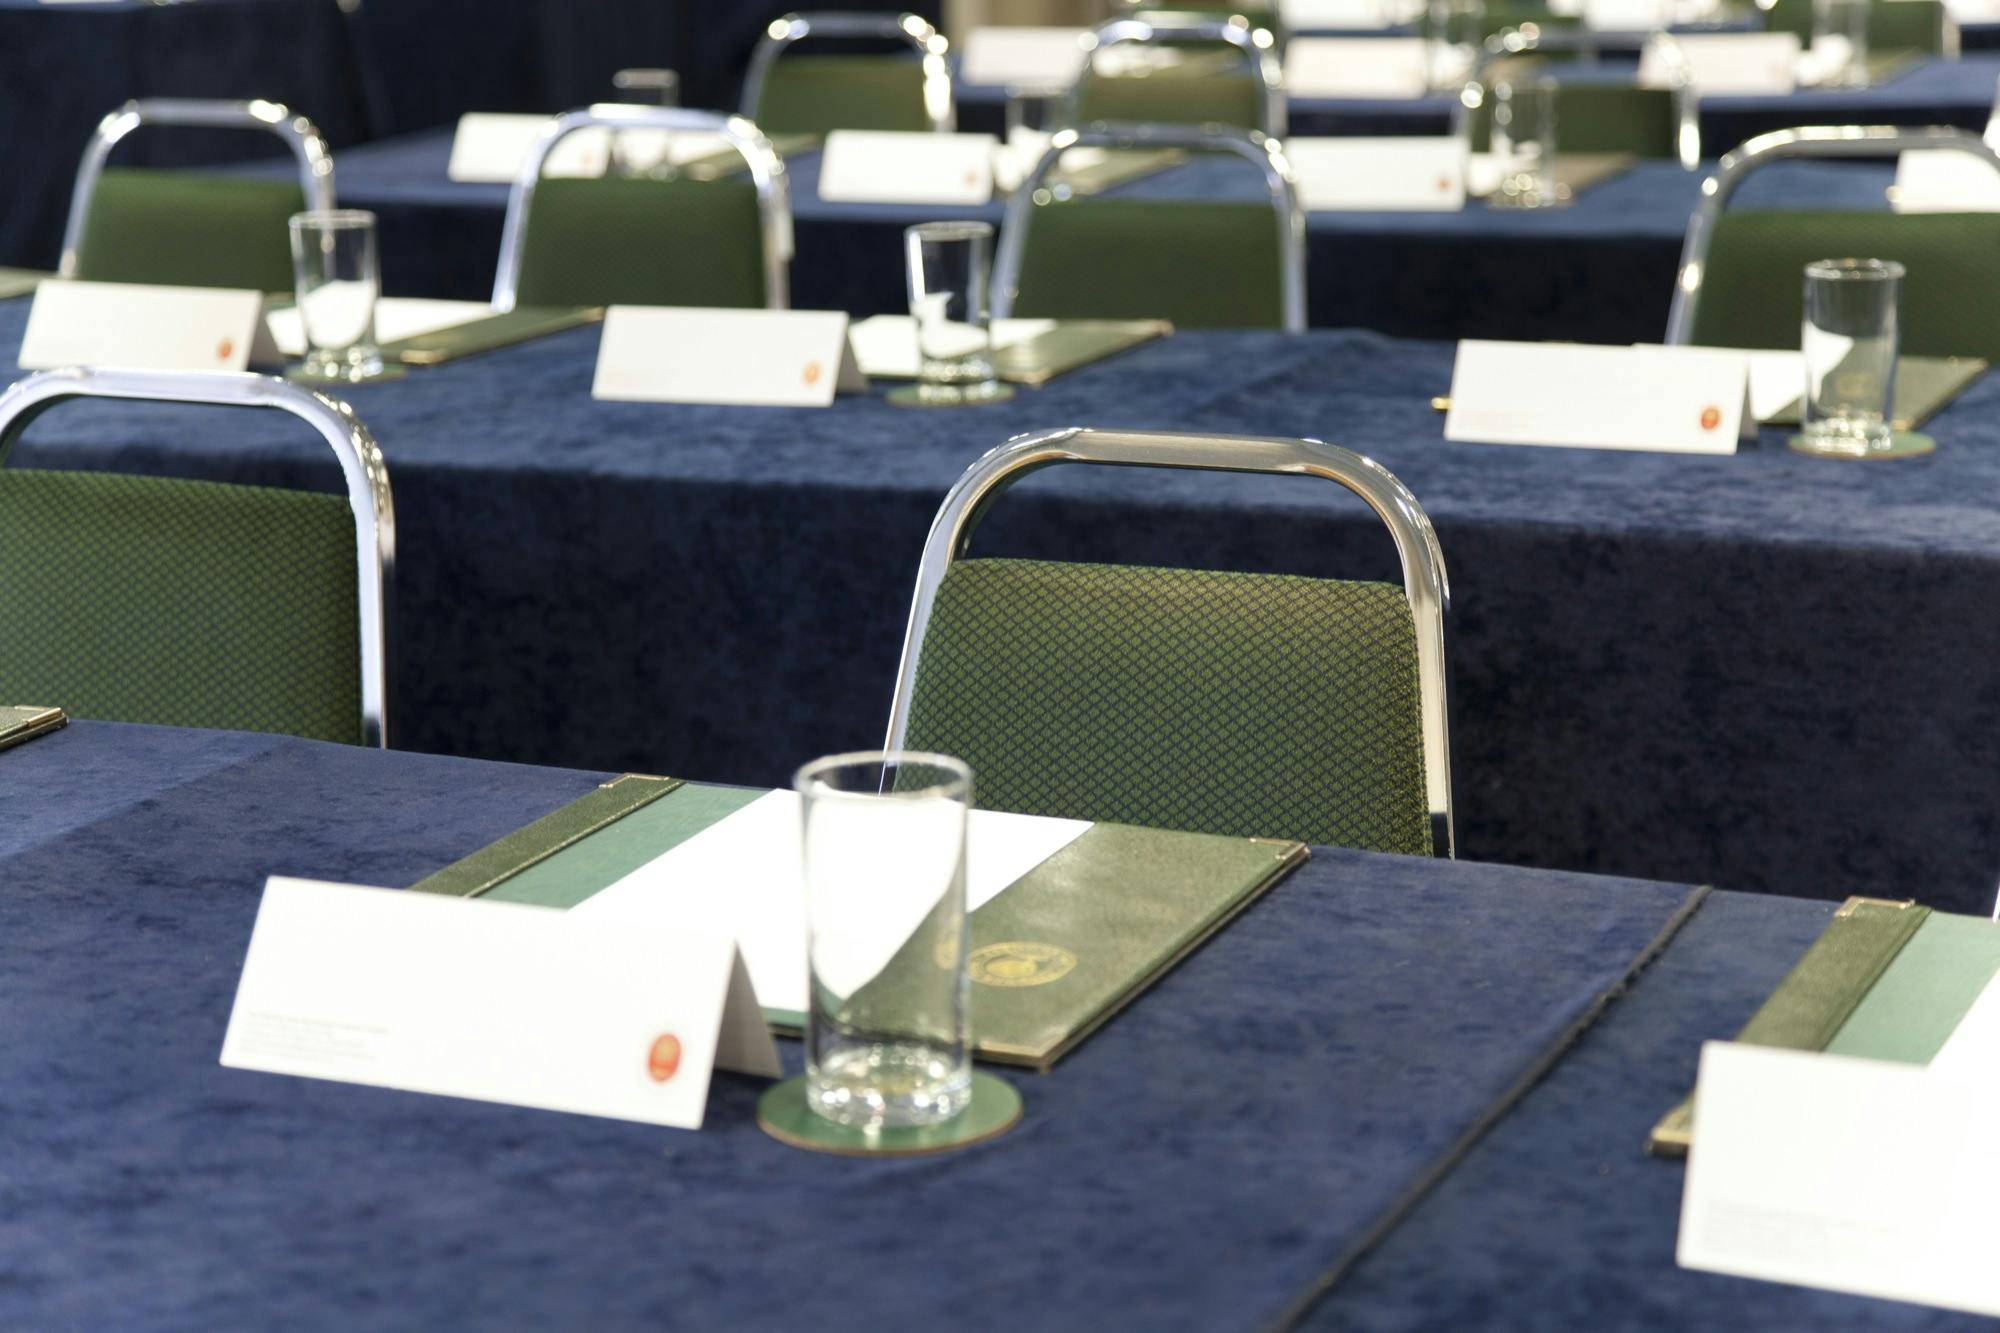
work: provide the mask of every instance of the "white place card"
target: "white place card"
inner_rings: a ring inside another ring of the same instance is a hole
[[[1657,35],[1642,47],[1638,81],[1644,87],[1671,88],[1675,81],[1674,51],[1678,52],[1692,86],[1703,96],[1756,95],[1784,95],[1796,91],[1802,46],[1796,33],[1745,32]]]
[[[959,78],[966,84],[1053,90],[1066,88],[1075,82],[1083,66],[1090,29],[1081,27],[1009,26],[973,28],[959,45]]]
[[[830,406],[837,391],[858,392],[867,388],[848,339],[848,317],[844,312],[615,306],[606,310],[591,395],[599,400],[807,407]]]
[[[1717,349],[1649,346],[1623,347],[1465,340],[1459,343],[1444,434],[1452,441],[1709,454],[1734,454],[1740,439],[1754,434],[1755,420],[1749,410],[1749,366],[1744,353]]]
[[[1000,142],[994,135],[836,130],[826,136],[817,190],[822,201],[977,206],[990,202],[994,189],[993,161]]]
[[[1316,31],[1366,31],[1418,22],[1426,9],[1423,0],[1279,0],[1279,13],[1287,29],[1293,33]]]
[[[600,921],[546,908],[275,877],[267,881],[220,1055],[225,1066],[699,1129],[714,1066],[775,1078],[782,1072],[753,987],[732,939],[681,919],[650,928]]]
[[[1974,1081],[1910,1065],[1711,1041],[1703,1049],[1694,1114],[1695,1140],[1683,1193],[1677,1259],[1688,1268],[2000,1316],[2000,1267],[1993,1258],[1996,1201],[2000,1201],[2000,1137],[1992,1133],[2000,1107],[1992,1050],[1985,1051],[1984,1077]]]
[[[1963,25],[2000,23],[2000,0],[1945,0],[1946,11],[1956,23]]]
[[[1460,211],[1467,198],[1467,153],[1464,141],[1456,136],[1290,138],[1285,142],[1286,155],[1294,167],[1301,202],[1308,211],[1374,210],[1395,211]]]
[[[1290,95],[1302,98],[1417,98],[1430,92],[1433,55],[1430,44],[1420,37],[1300,37],[1288,42],[1284,62],[1284,83]]]
[[[862,373],[869,378],[914,379],[919,375],[919,352],[915,318],[903,315],[878,315],[852,324],[849,329],[850,342]],[[995,350],[1047,333],[1057,327],[1057,321],[1050,319],[1000,319],[991,324],[991,343]]]
[[[806,917],[801,862],[799,797],[782,789],[765,795],[571,909],[571,914],[642,925],[688,919],[689,912],[706,912],[709,928],[734,934],[765,1006],[800,1014],[807,1008]],[[1090,828],[1088,822],[974,810],[969,814],[966,846],[968,911],[975,910]],[[883,858],[912,853],[917,839],[877,836]],[[860,934],[877,944],[892,931],[867,931]],[[931,903],[921,903],[909,921],[913,929]],[[864,971],[868,959],[854,963]]]
[[[1946,150],[1909,150],[1900,154],[1890,199],[1893,210],[1904,213],[2000,211],[2000,174],[1990,164],[1966,152]]]
[[[447,167],[447,178],[458,183],[512,183],[551,117],[532,114],[492,113],[465,113],[457,123]],[[611,158],[611,130],[601,127],[587,127],[567,134],[554,148],[543,167],[542,176],[593,178],[605,174]]]
[[[377,301],[375,311],[375,337],[378,344],[387,344],[458,326],[491,316],[494,312],[488,303],[437,299],[383,297]],[[269,309],[266,319],[277,348],[286,356],[303,356],[308,349],[302,320],[295,305]]]
[[[19,353],[19,365],[25,369],[45,369],[75,365],[134,370],[241,372],[251,366],[277,366],[282,358],[264,322],[264,296],[257,291],[47,279],[37,286]]]

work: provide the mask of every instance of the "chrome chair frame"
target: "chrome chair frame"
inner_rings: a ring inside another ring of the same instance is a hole
[[[267,101],[150,98],[129,101],[100,121],[84,151],[74,184],[58,269],[59,277],[75,277],[79,264],[79,252],[96,186],[114,147],[139,127],[152,125],[265,130],[283,139],[298,161],[301,187],[308,209],[320,212],[335,207],[333,164],[327,144],[311,121],[280,104]]]
[[[1108,20],[1084,39],[1084,60],[1064,108],[1064,125],[1078,128],[1078,114],[1086,84],[1095,76],[1096,54],[1120,43],[1219,41],[1236,47],[1261,85],[1259,133],[1281,138],[1287,130],[1287,104],[1274,37],[1268,30],[1252,28],[1240,15],[1223,18],[1191,13],[1165,12]]]
[[[1717,172],[1702,182],[1702,197],[1688,224],[1664,343],[1683,346],[1691,341],[1709,251],[1718,219],[1746,175],[1769,162],[1790,158],[1879,157],[1909,150],[1939,149],[1968,152],[2000,171],[2000,154],[1971,131],[1946,127],[1850,126],[1810,126],[1773,131],[1753,137],[1721,158]]]
[[[55,404],[78,398],[123,399],[282,410],[310,424],[333,450],[342,470],[355,531],[363,744],[388,748],[389,622],[396,556],[395,517],[385,460],[375,438],[346,403],[280,378],[246,373],[132,371],[74,367],[34,373],[0,392],[0,466],[4,466],[16,442],[32,422]]]
[[[992,310],[994,318],[1010,318],[1016,301],[1030,217],[1038,196],[1063,197],[1059,191],[1051,194],[1044,183],[1067,150],[1078,147],[1145,148],[1176,148],[1199,151],[1233,152],[1260,167],[1278,223],[1282,272],[1282,329],[1289,333],[1303,332],[1307,325],[1305,213],[1299,201],[1293,173],[1280,142],[1256,131],[1242,132],[1218,126],[1148,125],[1100,122],[1087,129],[1070,128],[1058,131],[1039,160],[1008,200],[992,278]]]
[[[544,127],[510,187],[491,304],[499,312],[511,311],[516,305],[529,214],[546,160],[558,142],[573,132],[587,128],[720,133],[747,163],[757,195],[765,275],[767,309],[788,309],[788,265],[793,253],[793,235],[787,178],[783,162],[761,131],[749,120],[724,113],[677,108],[614,104],[599,104],[553,116]]]
[[[1490,82],[1490,70],[1500,59],[1546,51],[1579,50],[1595,54],[1597,34],[1553,30],[1529,32],[1524,28],[1508,29],[1487,39],[1471,75],[1451,107],[1450,134],[1470,144],[1470,115],[1484,104]],[[1673,73],[1671,88],[1676,126],[1676,158],[1685,171],[1697,170],[1701,161],[1698,94],[1689,78],[1686,62],[1670,40],[1664,48]]]
[[[747,66],[738,113],[753,121],[772,65],[788,47],[809,37],[861,38],[900,40],[912,47],[921,57],[925,114],[933,132],[952,132],[957,124],[951,71],[946,59],[949,43],[930,23],[914,13],[888,14],[841,11],[788,13],[770,22]]]
[[[1433,525],[1412,493],[1389,471],[1365,455],[1315,440],[1113,431],[1073,427],[1016,437],[984,455],[952,486],[933,520],[922,557],[888,725],[886,747],[900,749],[906,735],[924,635],[939,589],[952,561],[963,556],[981,519],[1007,489],[1028,475],[1054,465],[1074,463],[1319,477],[1339,484],[1364,501],[1389,530],[1403,567],[1405,593],[1417,631],[1420,708],[1426,768],[1426,792],[1435,855],[1455,856],[1445,644],[1450,585]]]

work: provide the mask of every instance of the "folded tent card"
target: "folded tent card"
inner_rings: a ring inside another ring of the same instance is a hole
[[[1351,98],[1405,99],[1425,96],[1440,88],[1457,86],[1471,73],[1472,57],[1454,47],[1442,47],[1419,37],[1298,37],[1287,44],[1284,62],[1284,84],[1292,97],[1328,99]]]
[[[774,1078],[782,1071],[750,977],[732,936],[686,919],[646,926],[535,907],[274,877],[266,884],[219,1058],[228,1067],[408,1090],[696,1129],[702,1125],[712,1070],[717,1067]]]
[[[1300,137],[1286,140],[1286,154],[1294,169],[1301,203],[1309,211],[1380,210],[1385,211],[1461,211],[1467,202],[1469,157],[1464,139],[1455,136],[1414,136],[1406,137]]]
[[[811,407],[831,406],[836,392],[860,392],[868,388],[849,338],[849,318],[844,312],[755,310],[677,307],[612,306],[606,312],[592,388],[592,398],[611,401]]]
[[[1648,346],[1622,347],[1467,340],[1459,343],[1444,434],[1452,441],[1729,455],[1755,433],[1749,354],[1725,349]]]
[[[1907,150],[1899,155],[1894,183],[1889,194],[1892,209],[1901,213],[1940,212],[2000,212],[2000,174],[1985,160],[1963,151],[1933,150]]]
[[[1793,93],[1799,84],[1804,52],[1797,34],[1786,32],[1734,32],[1653,36],[1642,48],[1638,76],[1641,87],[1672,88],[1683,74],[1695,90],[1703,96],[1756,95],[1780,95]]]

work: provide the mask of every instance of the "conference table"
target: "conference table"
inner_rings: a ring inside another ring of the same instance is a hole
[[[2000,79],[2000,52],[1970,50],[1958,59],[1924,58],[1903,67],[1878,83],[1858,89],[1802,88],[1790,94],[1715,94],[1699,99],[1699,121],[1704,148],[1715,156],[1761,132],[1805,124],[1945,124],[1983,131],[1995,104],[1996,81]],[[1442,93],[1413,98],[1288,96],[1289,133],[1295,135],[1396,135],[1445,133],[1456,97]],[[954,91],[979,128],[994,128],[1010,94],[1005,86],[959,82]],[[1556,71],[1558,76],[1595,81],[1628,79],[1637,68],[1631,59],[1609,58]]]
[[[1514,211],[1471,200],[1463,212],[1313,211],[1307,217],[1309,317],[1315,327],[1359,327],[1419,338],[1483,337],[1624,343],[1659,340],[1664,331],[1685,228],[1713,162],[1692,173],[1668,161],[1637,161],[1626,170],[1581,191],[1571,207]],[[378,214],[385,286],[391,294],[485,300],[491,294],[508,186],[449,181],[450,132],[436,131],[353,148],[336,155],[340,202]],[[903,228],[920,221],[965,218],[1001,223],[1004,198],[979,207],[829,202],[818,195],[821,154],[809,151],[788,162],[796,241],[791,277],[793,306],[871,314],[907,311]],[[1881,208],[1894,171],[1881,163],[1780,163],[1752,175],[1736,199],[1736,208]],[[1263,198],[1260,174],[1237,158],[1202,156],[1110,189],[1105,198],[1250,201]]]
[[[1025,1099],[1023,1122],[1001,1138],[944,1157],[861,1161],[796,1153],[754,1126],[759,1080],[718,1073],[699,1132],[221,1068],[217,1054],[266,874],[402,887],[595,787],[610,775],[370,750],[260,735],[79,722],[0,755],[1,1047],[8,1225],[0,1228],[0,1322],[10,1326],[553,1327],[856,1328],[945,1316],[966,1328],[1127,1326],[1192,1329],[1581,1322],[1612,1328],[1731,1320],[1956,1327],[1939,1312],[1684,1272],[1671,1259],[1680,1165],[1642,1157],[1645,1128],[1690,1085],[1701,1041],[1729,1036],[1829,917],[1831,905],[1629,880],[1317,848],[1303,865],[1046,1075],[1000,1069]]]
[[[589,327],[342,392],[383,443],[398,513],[399,551],[390,736],[402,748],[547,763],[689,773],[753,785],[782,784],[800,757],[880,744],[923,537],[945,491],[980,454],[1017,433],[1077,425],[1325,439],[1372,455],[1407,483],[1435,521],[1453,586],[1449,657],[1460,852],[1469,858],[1820,896],[1920,897],[1952,910],[1984,910],[2000,871],[2000,824],[1988,738],[2000,729],[2000,700],[1981,665],[2000,658],[2000,622],[1989,611],[2000,564],[1999,380],[1983,378],[1932,422],[1935,455],[1879,465],[1794,455],[1773,429],[1729,457],[1447,444],[1430,401],[1450,387],[1453,346],[1357,332],[1174,334],[983,408],[930,412],[890,405],[883,384],[819,410],[594,402],[589,394],[599,330]],[[1398,580],[1400,574],[1380,523],[1338,488],[1308,480],[1071,467],[1031,477],[985,520],[976,552]],[[337,472],[312,434],[273,414],[140,403],[74,402],[34,421],[11,464],[153,472],[247,483],[337,489]],[[0,303],[0,347],[17,347],[28,301]]]

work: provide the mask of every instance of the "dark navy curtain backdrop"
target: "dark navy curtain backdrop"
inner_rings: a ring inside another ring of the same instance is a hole
[[[609,96],[615,70],[647,64],[678,69],[689,105],[733,106],[748,54],[769,18],[799,6],[764,0],[186,0],[171,6],[122,0],[42,5],[29,0],[0,0],[0,85],[6,112],[0,119],[0,174],[9,184],[9,206],[0,212],[0,265],[54,267],[72,178],[88,134],[102,115],[129,98],[148,96],[254,98],[283,102],[315,121],[335,147],[449,123],[467,110],[554,112]],[[274,145],[240,137],[162,131],[170,142],[134,142],[125,161],[181,165],[271,154]],[[900,6],[938,18],[939,0]]]

